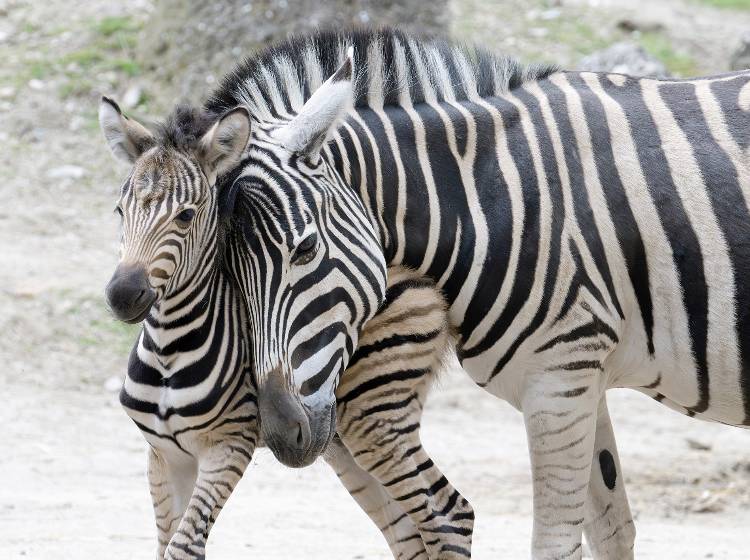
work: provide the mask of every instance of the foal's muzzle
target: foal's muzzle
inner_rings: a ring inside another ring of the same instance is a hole
[[[157,296],[149,282],[146,269],[142,265],[126,264],[120,264],[116,269],[105,290],[105,294],[108,304],[116,318],[127,323],[139,323],[146,317]]]

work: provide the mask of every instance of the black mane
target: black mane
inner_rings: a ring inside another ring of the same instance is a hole
[[[297,88],[296,96],[306,100],[320,84],[311,82],[311,76],[327,79],[343,61],[347,47],[354,46],[355,88],[355,106],[370,106],[369,91],[371,74],[377,72],[382,93],[380,102],[384,105],[398,105],[400,95],[407,90],[413,104],[424,102],[431,96],[440,101],[448,97],[461,100],[476,94],[481,97],[496,95],[514,88],[527,81],[543,79],[556,70],[555,66],[543,65],[524,66],[511,58],[498,56],[476,47],[458,44],[444,39],[419,39],[394,29],[366,30],[359,29],[341,32],[325,31],[295,37],[272,46],[246,59],[225,77],[206,103],[205,108],[212,113],[221,113],[238,105],[245,105],[257,118],[274,117],[295,110],[289,90],[291,84]],[[425,67],[429,69],[427,92],[420,83],[419,74]],[[447,74],[442,76],[432,69],[436,60],[443,63]],[[403,61],[399,80],[398,57]],[[422,67],[416,63],[415,57],[422,57]],[[311,69],[311,63],[318,66]]]
[[[184,152],[188,152],[197,148],[199,141],[217,119],[217,115],[196,107],[184,104],[180,104],[175,107],[164,122],[155,125],[155,134],[158,145]]]

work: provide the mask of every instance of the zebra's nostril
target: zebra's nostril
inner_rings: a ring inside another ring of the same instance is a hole
[[[297,436],[296,440],[297,446],[298,448],[302,448],[304,446],[304,442],[303,429],[301,424],[297,422]]]

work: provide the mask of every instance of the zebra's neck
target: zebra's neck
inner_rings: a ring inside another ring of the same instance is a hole
[[[498,190],[497,184],[488,185],[488,167],[492,162],[497,176],[497,155],[494,149],[485,154],[480,144],[493,141],[494,121],[502,117],[504,101],[494,97],[469,101],[423,103],[415,106],[391,107],[386,111],[359,110],[351,113],[328,147],[331,160],[345,182],[358,192],[379,234],[387,263],[409,266],[434,279],[443,290],[450,305],[459,304],[459,298],[468,299],[460,293],[475,261],[483,261],[486,255],[477,251],[477,239],[488,235],[487,228],[492,227],[492,238],[510,246],[512,227],[509,214],[505,220],[500,216],[489,226],[482,211],[482,197],[493,196],[492,189]]]
[[[149,354],[158,370],[166,377],[178,372],[187,373],[193,383],[200,377],[208,377],[216,367],[227,367],[223,361],[241,345],[242,333],[241,322],[244,316],[242,302],[230,279],[216,263],[215,254],[216,247],[212,244],[205,252],[195,274],[182,286],[165,296],[152,310],[144,324],[144,328],[139,345],[139,355]],[[235,369],[240,364],[234,363]]]

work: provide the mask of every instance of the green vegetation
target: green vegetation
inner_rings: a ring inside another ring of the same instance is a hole
[[[58,93],[64,98],[89,95],[101,80],[103,74],[115,74],[118,80],[135,77],[141,74],[142,69],[135,61],[135,49],[141,24],[130,17],[106,17],[100,20],[88,22],[83,29],[75,30],[61,28],[56,30],[51,34],[71,33],[80,34],[85,40],[77,44],[83,45],[76,50],[60,53],[50,50],[36,53],[39,59],[29,61],[24,72],[15,74],[11,79],[19,86],[33,79],[47,80],[51,79],[58,83]]]
[[[79,346],[83,348],[99,346],[108,348],[117,355],[128,355],[141,329],[141,325],[129,325],[114,319],[106,308],[102,298],[79,297],[66,311],[67,316],[70,317],[69,329],[73,326],[77,335],[76,339]],[[62,293],[67,293],[63,289]]]
[[[698,70],[695,60],[690,56],[675,50],[668,36],[659,32],[648,32],[642,34],[639,39],[640,44],[647,52],[663,62],[667,69],[676,76],[685,77],[692,77],[698,74]]]
[[[610,38],[605,38],[590,25],[580,18],[566,17],[561,17],[544,23],[548,33],[543,39],[548,42],[546,46],[560,44],[569,45],[573,52],[580,56],[584,56],[596,51],[607,47],[611,42]],[[549,58],[546,62],[558,63],[554,58],[554,52],[550,53],[549,47],[539,54],[543,60]]]
[[[126,33],[138,30],[138,26],[133,22],[132,18],[125,16],[112,16],[110,17],[106,17],[94,23],[91,27],[99,34],[107,37],[122,33]]]
[[[719,8],[733,9],[740,10],[750,10],[750,0],[696,0],[700,3]]]

